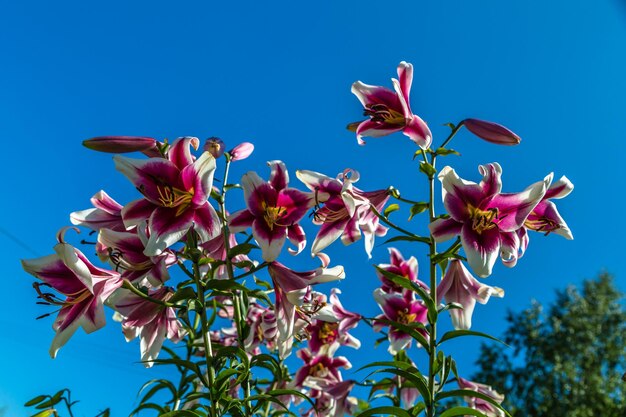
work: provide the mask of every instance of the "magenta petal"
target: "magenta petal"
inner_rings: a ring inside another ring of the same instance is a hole
[[[373,121],[371,119],[367,119],[359,124],[357,128],[356,133],[358,138],[365,137],[380,137],[384,136],[403,130],[404,126],[384,123]]]
[[[194,210],[194,216],[193,220],[195,225],[194,230],[199,234],[201,242],[206,242],[219,235],[221,230],[219,217],[213,207],[207,202],[205,204]]]
[[[276,191],[282,190],[288,186],[289,180],[289,175],[284,163],[281,161],[276,160],[274,161],[269,161],[268,164],[271,168],[271,172],[269,181]]]
[[[402,60],[397,69],[399,84],[401,92],[407,104],[410,103],[410,92],[412,84],[413,76],[413,65]]]
[[[228,219],[229,225],[231,232],[235,233],[243,231],[247,228],[252,226],[253,223],[256,218],[249,210],[245,209],[237,212],[231,215]]]
[[[406,126],[402,129],[403,133],[407,136],[421,148],[424,149],[428,149],[432,141],[432,134],[428,126],[419,116],[413,115],[411,119],[407,122]]]
[[[192,204],[201,205],[209,199],[212,188],[214,172],[216,168],[216,160],[210,153],[204,152],[194,163],[184,168],[181,172],[181,178],[186,191],[193,192]]]
[[[292,244],[296,246],[296,250],[288,248],[289,254],[296,255],[302,252],[306,245],[306,236],[303,228],[300,225],[296,224],[287,228],[287,237]]]
[[[258,184],[253,188],[251,190],[247,200],[248,209],[258,218],[262,218],[266,213],[266,207],[277,207],[278,192],[268,183],[263,182]],[[250,174],[246,174],[244,178]]]
[[[287,210],[279,222],[284,225],[289,225],[297,223],[298,221],[302,219],[308,210],[314,203],[311,194],[307,193],[291,188],[287,188],[279,192],[275,205],[277,207],[282,207]]]
[[[183,137],[176,140],[168,151],[168,158],[180,171],[194,162],[194,158],[190,150],[191,145],[196,151],[199,147],[199,139],[195,137]]]
[[[131,228],[138,225],[149,218],[152,214],[156,207],[154,204],[145,199],[139,199],[127,204],[122,210],[122,217],[125,225],[127,229]]]
[[[160,254],[167,248],[180,240],[193,225],[194,214],[194,210],[186,210],[179,214],[177,208],[171,208],[157,207],[154,211],[149,220],[148,226],[150,234],[144,253],[148,256],[155,256]]]
[[[312,245],[311,253],[315,254],[323,250],[340,237],[344,231],[350,219],[349,217],[345,217],[333,222],[323,223]]]
[[[122,205],[110,197],[105,191],[101,190],[93,196],[90,200],[93,206],[108,213],[112,214],[119,215],[122,209]]]
[[[184,188],[182,183],[179,178],[180,172],[178,168],[171,162],[165,159],[159,158],[152,158],[145,160],[127,158],[122,156],[116,155],[114,158],[116,169],[125,175],[141,193],[155,205],[161,205],[163,200],[163,194],[166,188],[175,188],[180,189]]]
[[[463,224],[458,222],[452,218],[444,219],[439,218],[432,222],[429,226],[430,231],[432,235],[436,242],[442,242],[453,238],[461,234]]]
[[[508,232],[517,230],[523,226],[524,222],[528,216],[544,196],[546,189],[545,183],[541,181],[530,186],[525,190],[519,193],[501,194],[496,195],[487,206],[486,208],[496,208],[498,211],[496,222],[500,230]]]
[[[544,199],[559,199],[564,197],[570,194],[573,190],[574,186],[568,178],[563,176],[556,182],[552,183],[544,195]]]
[[[498,257],[500,250],[500,231],[495,227],[481,231],[483,233],[478,233],[472,229],[471,224],[463,224],[461,236],[461,240],[468,262],[474,273],[480,277],[484,278],[491,275],[492,269]]]
[[[282,226],[274,225],[273,229],[270,229],[266,222],[262,219],[257,219],[253,221],[252,230],[255,239],[261,248],[263,261],[271,262],[277,259],[284,245],[286,238],[286,228]]]
[[[502,261],[505,266],[511,267],[515,266],[519,257],[520,247],[520,240],[519,235],[515,232],[501,232],[500,236],[501,238],[501,255]]]
[[[346,225],[341,237],[342,241],[345,245],[348,245],[355,242],[361,238],[361,232],[358,226],[358,217],[354,217],[350,218]]]
[[[393,109],[399,109],[402,107],[399,99],[396,93],[388,88],[370,85],[358,81],[352,84],[351,91],[359,100],[364,107],[374,104],[384,104]]]

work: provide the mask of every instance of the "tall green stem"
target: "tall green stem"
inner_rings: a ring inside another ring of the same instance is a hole
[[[230,244],[230,229],[229,231],[226,210],[226,186],[228,182],[229,169],[231,161],[230,154],[225,154],[226,161],[219,202],[222,219],[222,233],[224,241],[224,247],[226,254],[226,267],[228,276],[230,280],[235,280],[235,276],[231,258],[229,253],[231,249]],[[232,294],[235,319],[238,337],[238,344],[244,350],[245,342],[243,334],[247,313],[244,309],[244,307],[241,293],[237,290],[232,290]],[[250,382],[247,376],[241,384],[244,391],[244,398],[247,399],[250,395]],[[246,400],[245,405],[246,416],[251,416],[250,403]]]

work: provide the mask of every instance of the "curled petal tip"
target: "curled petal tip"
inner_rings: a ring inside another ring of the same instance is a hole
[[[462,124],[471,132],[475,135],[488,142],[501,145],[517,145],[521,142],[521,138],[516,134],[507,128],[497,123],[471,118],[463,120]]]

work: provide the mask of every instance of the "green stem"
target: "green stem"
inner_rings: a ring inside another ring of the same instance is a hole
[[[421,242],[426,243],[423,239],[428,239],[417,235],[411,232],[396,225],[390,221],[378,211],[376,209],[372,204],[370,208],[375,215],[385,224],[390,227],[410,237],[412,237]]]
[[[215,379],[215,371],[213,361],[213,353],[212,348],[206,311],[206,306],[204,286],[202,282],[201,275],[197,259],[193,259],[193,273],[195,282],[197,289],[197,300],[200,304],[200,317],[203,340],[203,343],[209,381],[208,388],[211,401],[211,417],[218,417],[217,405],[213,396],[213,391]],[[189,239],[189,243],[194,243],[194,248],[197,247],[194,231],[192,229],[189,233],[190,238],[193,234],[193,238]]]
[[[267,267],[271,263],[267,262],[263,262],[256,267],[251,269],[250,270],[232,278],[235,280],[238,280],[245,277],[253,274]]]
[[[230,280],[236,280],[235,276],[232,261],[229,255],[230,249],[230,232],[226,215],[226,194],[227,192],[226,185],[228,181],[229,169],[231,160],[229,155],[225,153],[226,161],[220,196],[218,201],[220,208],[222,220],[222,231],[224,242],[224,247],[226,254],[226,259],[225,259],[228,276]],[[245,343],[243,332],[245,324],[244,321],[248,313],[244,310],[242,297],[240,292],[233,289],[232,294],[236,327],[238,336],[238,344],[241,349],[244,349]],[[248,376],[242,381],[242,385],[244,392],[244,399],[250,397],[250,382]],[[251,416],[250,404],[247,400],[245,403],[245,416]]]
[[[430,334],[428,350],[429,358],[429,371],[428,386],[430,394],[430,398],[428,402],[427,413],[427,417],[435,417],[436,406],[435,399],[435,381],[434,368],[436,355],[437,325],[437,316],[431,318],[429,314]],[[431,262],[437,252],[436,241],[431,236],[430,245],[429,269],[430,275],[430,297],[436,305],[437,299],[437,264]],[[435,196],[435,190],[434,175],[429,175],[429,212],[430,224],[434,221],[436,216],[434,206]],[[431,164],[434,166],[436,156],[432,155]],[[447,143],[452,138],[450,137],[443,143]],[[425,154],[423,159],[427,160]]]
[[[463,126],[464,125],[463,121],[457,125],[453,128],[451,132],[447,138],[442,144],[439,148],[445,148],[445,147],[454,137]],[[434,165],[434,158],[437,158],[434,155],[433,160],[433,167]]]

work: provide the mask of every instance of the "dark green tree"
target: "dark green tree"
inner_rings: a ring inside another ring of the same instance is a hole
[[[605,273],[593,280],[584,280],[581,291],[573,286],[557,292],[554,303],[545,308],[538,302],[534,302],[531,307],[519,313],[509,312],[507,319],[509,326],[502,339],[512,347],[503,349],[502,345],[482,344],[478,364],[480,370],[472,379],[491,385],[507,397],[503,405],[516,417],[626,417],[626,382],[623,377],[626,370],[626,312],[624,306],[624,294],[617,289],[611,276]]]

